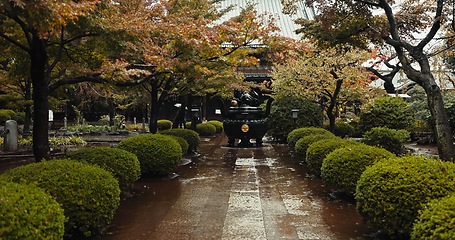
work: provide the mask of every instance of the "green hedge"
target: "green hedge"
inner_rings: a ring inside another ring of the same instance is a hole
[[[389,235],[401,238],[408,238],[411,232],[413,224],[418,217],[418,213],[430,200],[440,198],[449,195],[455,191],[455,164],[438,160],[427,159],[422,157],[412,156],[389,159],[386,161],[380,161],[365,170],[358,181],[355,195],[357,202],[357,209],[364,218],[378,227],[386,231]]]
[[[198,133],[190,129],[184,129],[178,128],[180,129],[173,129],[167,130],[160,132],[160,134],[169,135],[171,135],[181,137],[187,141],[189,145],[189,147],[188,151],[192,152],[197,150],[198,145],[199,147],[200,142],[200,138]]]
[[[400,130],[390,129],[386,127],[375,127],[365,133],[363,136],[362,142],[372,146],[378,146],[383,148],[398,155],[405,153],[404,144],[410,141],[410,133],[406,130]]]
[[[211,120],[209,121],[208,122],[208,123],[214,125],[216,128],[216,133],[220,133],[223,132],[223,123],[221,121],[215,120]]]
[[[65,236],[79,235],[88,236],[99,234],[109,225],[120,202],[120,189],[117,180],[108,172],[100,167],[69,160],[50,160],[17,167],[6,172],[0,176],[0,180],[31,184],[35,184],[49,193],[60,203],[64,210],[64,214],[68,220],[65,224]]]
[[[311,143],[308,148],[306,154],[306,158],[305,160],[309,168],[316,176],[320,176],[323,159],[330,153],[335,150],[349,145],[360,144],[354,141],[336,138],[327,138],[329,139],[324,139]]]
[[[331,133],[327,133],[319,134],[314,134],[306,136],[303,137],[298,140],[295,145],[295,152],[297,156],[300,156],[305,157],[308,149],[309,145],[320,140],[327,139],[339,139],[341,142],[341,138],[337,137]]]
[[[215,135],[217,131],[216,127],[212,124],[208,123],[198,123],[196,126],[196,130],[199,134],[201,136],[211,136]]]
[[[121,149],[105,147],[92,147],[88,148],[82,148],[74,152],[67,153],[67,158],[74,160],[82,161],[91,164],[97,165],[111,173],[118,181],[119,185],[122,190],[126,190],[133,187],[134,182],[138,180],[141,176],[140,163],[135,155],[127,151]]]
[[[421,211],[417,222],[413,226],[413,230],[411,234],[411,240],[430,239],[435,239],[433,240],[442,239],[446,240],[455,239],[455,194],[450,195],[441,199],[437,199],[432,201]]]
[[[157,129],[160,131],[170,129],[172,128],[172,123],[173,125],[172,121],[166,119],[162,119],[157,121]]]
[[[366,145],[364,144],[356,144],[337,149],[327,155],[323,160],[321,168],[321,175],[323,180],[335,187],[340,191],[345,193],[349,196],[354,196],[357,182],[365,169],[380,160],[395,157],[395,155],[384,149]]]
[[[317,127],[304,127],[302,128],[298,128],[291,131],[287,136],[287,141],[288,145],[294,148],[297,141],[303,137],[310,135],[319,134],[331,134],[331,132],[323,128]]]
[[[63,239],[64,231],[64,224],[65,218],[63,210],[53,197],[40,188],[23,184],[2,181],[0,184],[0,239]]]
[[[141,167],[141,173],[144,175],[162,175],[167,174],[174,170],[181,162],[182,156],[182,149],[177,141],[173,137],[160,134],[143,134],[134,136],[124,139],[118,144],[118,148],[131,152],[137,156]]]

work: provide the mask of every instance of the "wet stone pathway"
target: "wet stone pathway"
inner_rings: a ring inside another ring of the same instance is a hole
[[[346,201],[336,200],[330,197],[331,189],[320,180],[311,178],[305,167],[298,164],[290,155],[289,148],[285,145],[266,143],[260,148],[233,148],[227,147],[225,136],[204,139],[199,149],[200,156],[191,157],[192,163],[180,167],[177,171],[178,177],[169,179],[142,179],[135,184],[134,192],[123,200],[110,227],[105,235],[95,239],[112,240],[141,240],[150,239],[189,240],[210,239],[239,240],[318,239],[350,239],[354,240],[375,239],[370,236],[373,231],[369,226],[363,223],[355,210],[355,205]]]

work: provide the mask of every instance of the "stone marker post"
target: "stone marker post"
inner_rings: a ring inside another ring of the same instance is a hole
[[[62,129],[67,130],[67,118],[65,115],[64,120],[64,128]]]
[[[4,141],[4,151],[17,151],[18,149],[18,126],[16,121],[14,120],[7,120],[5,124]]]
[[[82,120],[82,132],[85,132],[86,130],[86,121],[84,117]]]

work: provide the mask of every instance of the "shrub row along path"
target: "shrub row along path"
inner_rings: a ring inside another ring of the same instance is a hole
[[[368,239],[373,230],[362,222],[355,209],[355,204],[330,198],[330,189],[321,180],[310,178],[305,167],[298,165],[290,155],[289,148],[285,145],[266,143],[260,148],[228,148],[225,136],[218,137],[203,139],[199,150],[200,156],[191,158],[191,163],[180,167],[177,171],[178,177],[170,179],[141,179],[135,186],[133,194],[123,200],[112,224],[105,235],[100,238],[104,240],[181,239],[224,239],[228,240],[243,239],[271,240],[284,239]]]

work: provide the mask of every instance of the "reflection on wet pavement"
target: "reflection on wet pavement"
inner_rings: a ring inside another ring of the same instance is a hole
[[[113,222],[106,235],[98,238],[104,240],[183,239],[256,239],[260,240],[291,239],[356,239],[360,240],[367,239],[373,230],[362,222],[355,210],[355,204],[330,198],[330,189],[320,180],[309,177],[306,167],[300,165],[290,155],[289,148],[285,145],[267,143],[261,148],[226,148],[227,143],[225,137],[219,136],[202,142],[199,150],[200,156],[191,158],[193,163],[180,167],[177,172],[180,177],[172,179],[142,179],[136,184],[132,195],[123,200]]]

